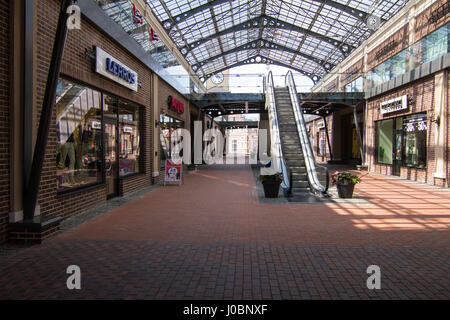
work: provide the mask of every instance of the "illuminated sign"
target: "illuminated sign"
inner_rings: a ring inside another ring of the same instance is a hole
[[[184,104],[175,98],[171,96],[169,96],[168,99],[168,103],[169,109],[170,109],[180,114],[183,114],[185,110],[184,108]]]
[[[138,91],[138,77],[137,73],[98,47],[95,47],[96,53],[96,61],[95,72],[96,72],[136,92]]]
[[[402,110],[404,110],[408,108],[408,99],[407,95],[406,95],[381,103],[380,108],[381,115],[382,114],[386,114],[396,112]]]

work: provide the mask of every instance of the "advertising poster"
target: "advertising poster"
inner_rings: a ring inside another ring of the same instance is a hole
[[[182,162],[181,162],[177,164],[169,160],[165,160],[165,184],[168,183],[177,183],[181,184],[182,180]]]

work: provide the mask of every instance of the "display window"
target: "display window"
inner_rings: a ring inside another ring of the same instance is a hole
[[[141,110],[138,105],[113,96],[107,95],[82,85],[61,78],[58,83],[56,102],[56,128],[58,144],[56,153],[57,179],[57,192],[66,192],[74,189],[105,182],[108,189],[107,193],[117,195],[117,178],[141,172]]]
[[[184,121],[179,120],[161,113],[160,118],[160,132],[161,150],[162,148],[161,156],[161,160],[171,159],[172,155],[172,151],[174,147],[174,143],[171,143],[172,139],[177,142],[180,142],[181,138],[178,135],[177,129],[184,129]]]
[[[102,112],[101,93],[92,89],[74,83],[69,81],[60,79],[57,86],[56,109],[56,130],[57,138],[56,167],[57,191],[63,191],[84,186],[98,183],[102,181]]]
[[[403,118],[403,126],[405,146],[404,156],[404,165],[408,167],[422,168],[426,168],[427,149],[426,145],[427,131],[427,119],[426,114],[417,114]]]
[[[392,159],[393,137],[393,119],[390,119],[377,122],[377,159],[378,163],[392,165]]]
[[[420,113],[397,118],[379,121],[376,123],[377,133],[377,163],[391,165],[421,169],[427,168],[427,117],[425,113]],[[399,168],[395,168],[395,172],[399,172]]]
[[[131,174],[139,173],[141,171],[140,164],[141,163],[140,158],[141,153],[140,142],[140,120],[139,107],[131,103],[121,101],[118,106],[119,122],[119,170],[120,176],[125,176]]]

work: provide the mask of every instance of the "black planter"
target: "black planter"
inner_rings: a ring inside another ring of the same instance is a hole
[[[278,198],[280,183],[281,185],[281,181],[271,180],[267,180],[262,183],[263,185],[265,196],[267,198]]]
[[[354,187],[356,185],[351,183],[347,184],[341,184],[337,183],[337,189],[339,197],[340,198],[351,198],[353,197]]]

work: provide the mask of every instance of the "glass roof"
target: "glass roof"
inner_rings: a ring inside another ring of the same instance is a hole
[[[315,83],[328,73],[366,39],[404,6],[408,0],[234,0],[145,0],[153,12],[193,69],[201,79],[205,80],[215,73],[240,65],[251,63],[269,63],[287,66],[311,78]]]

